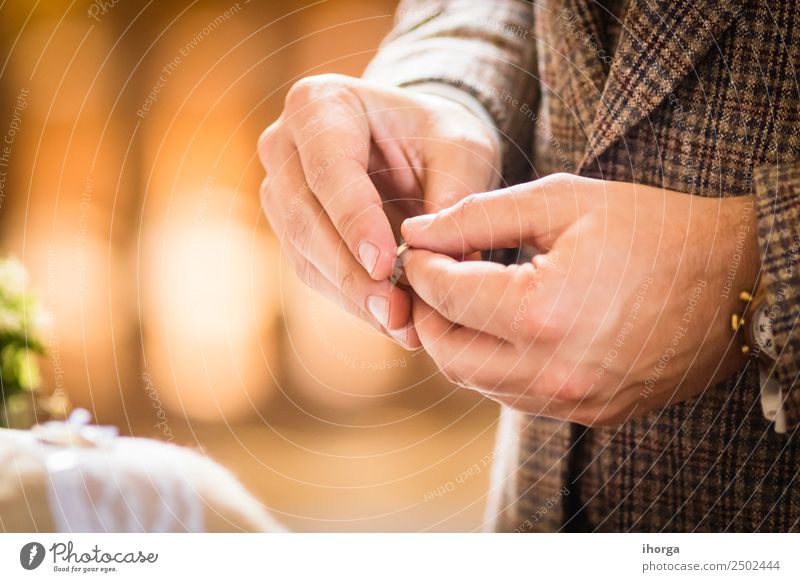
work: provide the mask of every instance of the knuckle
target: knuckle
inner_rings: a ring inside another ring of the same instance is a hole
[[[287,94],[285,102],[285,108],[287,111],[294,112],[323,97],[328,98],[344,89],[347,77],[335,74],[323,74],[303,78],[293,84]]]
[[[557,370],[549,376],[548,381],[555,389],[558,400],[575,407],[582,402],[586,394],[585,385],[577,381],[569,374],[561,370]]]
[[[263,130],[258,139],[258,150],[267,154],[274,146],[275,138],[279,128],[279,122],[275,122]]]
[[[363,297],[361,297],[358,274],[355,269],[345,268],[341,270],[338,284],[340,291],[343,296],[355,301],[359,306],[364,305]]]
[[[566,172],[558,172],[544,177],[536,181],[536,187],[541,188],[540,193],[545,194],[558,192],[562,192],[565,190],[580,193],[579,185],[589,185],[591,180],[584,177]],[[551,188],[557,189],[551,191]]]
[[[285,100],[285,109],[288,111],[293,111],[304,106],[312,97],[319,85],[318,77],[313,76],[301,79],[293,84],[287,93]]]
[[[576,180],[576,176],[572,174],[565,172],[557,172],[544,177],[540,181],[541,185],[546,185],[561,186],[571,184]]]
[[[444,317],[452,322],[455,318],[455,311],[456,307],[454,302],[452,290],[450,284],[444,272],[436,272],[431,279],[431,295],[432,307]]]
[[[321,153],[315,153],[310,157],[309,166],[306,172],[306,181],[310,189],[314,192],[318,192],[326,187],[330,179],[330,171],[333,164],[332,160]]]
[[[311,238],[311,232],[312,225],[309,221],[306,214],[302,212],[297,212],[292,216],[287,218],[285,222],[285,235],[301,252],[305,251]]]
[[[362,222],[368,207],[355,207],[348,205],[337,210],[335,224],[337,228],[345,239],[349,241],[360,241],[367,234],[364,230]]]
[[[492,218],[486,206],[487,193],[478,193],[469,195],[460,201],[456,208],[456,214],[455,219],[458,224],[457,228],[461,230],[461,235],[466,243],[472,248],[480,248],[481,243],[480,238],[474,235],[474,227],[480,225],[492,229]]]
[[[511,294],[518,299],[511,323],[511,331],[527,344],[537,339],[541,333],[542,322],[540,315],[541,311],[536,308],[539,301],[538,294],[539,282],[535,270],[527,265],[511,266],[508,268],[515,270],[511,285]]]
[[[278,120],[262,132],[258,139],[257,152],[263,167],[268,170],[272,165],[274,167],[273,158],[278,149],[277,143],[280,127]]]
[[[480,212],[483,201],[479,194],[471,194],[460,200],[452,209],[452,215],[458,222],[469,219],[471,216],[475,216],[476,212]]]

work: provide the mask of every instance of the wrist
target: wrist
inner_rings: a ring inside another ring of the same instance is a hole
[[[456,107],[467,112],[481,123],[492,149],[493,165],[497,170],[492,183],[487,186],[486,190],[494,190],[498,188],[501,181],[500,176],[502,165],[502,137],[494,119],[486,108],[475,96],[461,88],[445,83],[431,81],[403,86],[404,89],[415,93],[420,96]]]

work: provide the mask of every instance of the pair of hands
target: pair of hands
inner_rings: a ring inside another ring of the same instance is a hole
[[[729,329],[730,314],[737,309],[737,290],[753,286],[758,256],[752,198],[709,199],[651,187],[558,174],[505,190],[483,193],[495,177],[499,146],[494,132],[463,107],[440,98],[338,76],[322,76],[301,81],[289,93],[284,114],[261,136],[259,150],[268,175],[261,189],[264,209],[298,274],[308,284],[410,348],[424,347],[448,378],[521,411],[592,425],[613,423],[692,396],[734,372],[744,361]],[[541,252],[525,264],[505,266],[473,259],[475,251],[519,246],[529,244]],[[405,255],[405,271],[414,293],[410,294],[389,284],[398,227],[413,249]],[[745,231],[747,243],[737,248],[737,233]]]

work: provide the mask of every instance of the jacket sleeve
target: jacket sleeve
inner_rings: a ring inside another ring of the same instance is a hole
[[[761,274],[761,283],[766,291],[772,329],[779,355],[776,365],[772,372],[780,384],[785,398],[784,405],[786,423],[790,430],[800,424],[800,389],[797,385],[800,372],[800,301],[800,189],[800,166],[761,168],[754,173],[754,183],[757,201],[758,237],[763,260]]]
[[[528,180],[531,164],[528,158],[532,133],[526,112],[535,111],[538,98],[538,80],[535,70],[536,63],[535,44],[532,37],[533,9],[529,0],[404,0],[399,5],[394,28],[365,72],[365,78],[404,87],[442,83],[461,89],[476,98],[489,113],[501,135],[503,168],[503,177],[508,184]]]

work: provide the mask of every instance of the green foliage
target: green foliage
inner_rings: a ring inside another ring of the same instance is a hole
[[[0,260],[0,388],[2,392],[1,405],[8,397],[21,392],[35,390],[40,384],[38,356],[44,353],[44,345],[39,337],[40,329],[43,322],[44,314],[36,299],[27,289],[27,275],[24,268],[18,261],[11,259]]]

